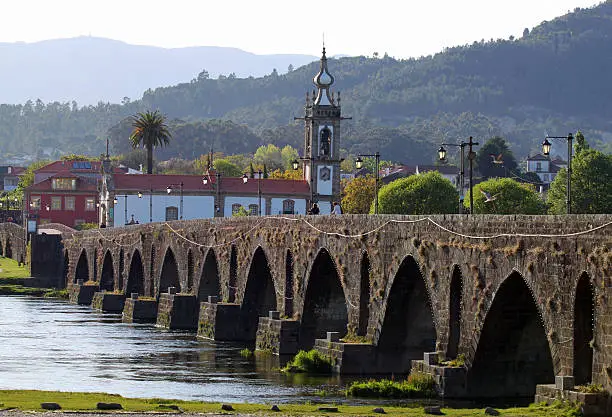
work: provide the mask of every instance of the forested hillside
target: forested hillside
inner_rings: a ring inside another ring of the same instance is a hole
[[[474,136],[483,140],[498,135],[505,137],[518,158],[538,148],[545,134],[563,135],[581,129],[592,143],[608,152],[612,150],[612,125],[610,121],[612,106],[612,0],[593,8],[579,10],[540,25],[517,39],[479,41],[465,46],[450,48],[434,56],[405,60],[357,57],[330,60],[329,67],[336,79],[335,88],[342,91],[343,114],[354,118],[343,126],[344,150],[351,153],[379,150],[384,158],[409,163],[434,161],[437,143]],[[211,148],[228,153],[251,151],[264,143],[302,147],[303,129],[292,117],[302,115],[305,92],[312,88],[311,80],[319,64],[315,62],[282,75],[276,73],[260,78],[223,77],[214,80],[203,75],[188,83],[146,91],[141,100],[121,105],[103,105],[81,108],[71,104],[30,103],[23,106],[0,106],[0,144],[8,152],[22,152],[42,145],[56,147],[65,152],[102,153],[105,135],[110,135],[113,152],[126,152],[129,125],[121,120],[139,110],[159,109],[169,116],[176,138],[171,146],[156,154],[159,159],[173,156],[196,157]]]

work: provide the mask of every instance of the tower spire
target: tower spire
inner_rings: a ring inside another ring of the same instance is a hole
[[[324,40],[323,43],[322,56],[320,60],[320,69],[313,79],[313,84],[317,87],[318,91],[315,98],[313,100],[313,104],[322,105],[334,105],[333,98],[331,97],[329,89],[334,82],[334,77],[330,73],[327,66],[327,60]]]

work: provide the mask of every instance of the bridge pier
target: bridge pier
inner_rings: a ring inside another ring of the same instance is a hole
[[[377,369],[376,352],[376,347],[370,344],[360,343],[348,343],[340,342],[338,332],[327,332],[327,339],[316,339],[314,348],[322,354],[331,358],[334,372],[340,374],[375,374],[382,372]]]
[[[197,337],[219,341],[242,341],[246,340],[246,336],[245,331],[240,327],[241,319],[241,308],[240,304],[230,303],[218,303],[217,296],[208,296],[208,302],[200,303],[200,308],[197,326],[198,330]]]
[[[176,287],[170,287],[167,293],[161,294],[159,299],[156,325],[163,328],[181,330],[197,330],[198,307],[197,303],[197,299],[195,295],[181,294],[176,294]]]
[[[256,350],[269,351],[276,355],[293,355],[297,353],[298,349],[298,343],[300,322],[296,320],[286,320],[280,319],[280,312],[276,311],[270,311],[268,317],[260,317],[256,337]]]
[[[91,305],[93,298],[95,293],[99,291],[99,285],[84,285],[82,280],[78,279],[77,284],[73,284],[69,289],[69,301],[74,304],[85,305]]]
[[[122,313],[124,308],[125,300],[125,294],[109,293],[103,290],[104,291],[96,292],[95,293],[92,300],[92,308],[103,312],[110,313]]]
[[[556,376],[555,380],[555,384],[541,384],[536,386],[535,404],[543,402],[549,405],[556,401],[562,400],[581,403],[582,415],[588,417],[602,417],[612,415],[612,400],[607,392],[587,393],[575,390],[573,384],[573,377],[561,376]]]
[[[467,395],[467,370],[465,366],[455,367],[440,365],[438,362],[439,352],[434,352],[430,353],[424,353],[424,360],[412,360],[412,371],[420,372],[431,375],[436,382],[438,393],[442,398],[465,398]]]
[[[133,293],[130,298],[126,299],[123,311],[122,321],[126,323],[141,322],[156,322],[158,308],[157,301],[150,299],[140,299],[138,293]]]

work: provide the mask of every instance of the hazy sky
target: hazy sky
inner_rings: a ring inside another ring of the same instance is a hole
[[[257,54],[288,53],[319,55],[323,32],[329,54],[368,55],[386,52],[397,58],[426,55],[440,51],[444,47],[470,43],[476,40],[520,36],[525,27],[529,28],[579,7],[590,7],[600,2],[596,0],[517,0],[511,1],[489,0],[378,0],[366,2],[362,0],[293,1],[289,0],[102,0],[13,0],[2,2],[2,23],[0,27],[0,42],[32,41],[87,35],[112,38],[130,43],[171,47],[196,46],[232,46]]]

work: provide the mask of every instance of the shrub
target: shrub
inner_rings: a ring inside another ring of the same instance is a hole
[[[247,348],[243,348],[245,349],[240,350],[240,352],[239,352],[241,356],[247,359],[251,358],[253,354],[253,352]]]
[[[97,223],[83,223],[78,225],[77,226],[76,224],[75,229],[80,231],[87,230],[96,229],[99,227]]]
[[[459,354],[456,358],[451,360],[445,361],[441,363],[442,366],[455,367],[461,367],[465,366],[465,355],[463,354]]]
[[[435,382],[432,376],[427,374],[415,372],[410,375],[406,380],[400,382],[385,379],[381,380],[371,380],[364,382],[353,382],[348,388],[346,394],[348,396],[368,398],[391,398],[395,399],[410,398],[430,398],[436,396]]]
[[[318,374],[330,374],[332,370],[332,366],[331,359],[323,355],[314,349],[307,352],[300,350],[297,354],[282,370],[284,372]]]

